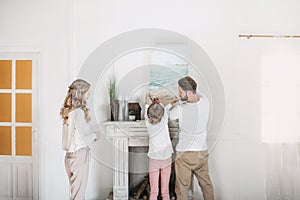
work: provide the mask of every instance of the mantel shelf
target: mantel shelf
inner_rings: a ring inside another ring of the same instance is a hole
[[[125,127],[146,127],[145,122],[145,120],[141,120],[137,121],[104,121],[103,124],[105,126],[111,126],[118,125],[122,127],[124,126]],[[177,120],[169,120],[168,125],[169,127],[174,128],[178,128],[179,126],[179,124]]]
[[[138,121],[109,121],[103,122],[103,126],[105,126],[106,132],[106,136],[109,138],[127,138],[131,140],[134,139],[138,139],[143,138],[148,139],[148,134],[147,129],[145,124],[145,120],[142,120]],[[170,137],[173,138],[178,138],[178,128],[179,126],[178,121],[169,121],[168,125],[169,127]]]

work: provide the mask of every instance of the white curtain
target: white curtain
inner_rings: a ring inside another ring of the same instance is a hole
[[[299,153],[300,149],[300,143],[268,143],[267,157],[266,178],[266,200],[300,200],[300,165],[299,167],[300,161]]]
[[[261,121],[262,141],[266,143],[267,147],[266,184],[266,200],[300,200],[300,169],[299,164],[300,136],[300,55],[290,54],[275,54],[262,56],[261,77]]]

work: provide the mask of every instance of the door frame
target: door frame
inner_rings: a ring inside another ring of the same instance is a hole
[[[42,164],[41,160],[42,150],[41,140],[42,136],[40,134],[40,123],[39,116],[40,94],[39,96],[40,91],[41,79],[38,77],[41,77],[41,55],[43,51],[41,47],[36,47],[30,46],[26,47],[22,46],[23,47],[11,46],[0,46],[0,59],[6,59],[21,60],[28,59],[32,60],[32,123],[31,121],[32,127],[32,164],[33,192],[32,196],[34,200],[43,199],[41,196],[45,190],[43,185],[43,188],[41,184],[43,182],[42,177]],[[1,156],[4,161],[9,159],[9,156]],[[13,185],[13,196],[16,191],[16,186]],[[12,176],[13,179],[16,179],[16,177]]]

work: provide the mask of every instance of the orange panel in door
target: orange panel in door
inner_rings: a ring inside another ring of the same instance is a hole
[[[11,131],[11,127],[9,126],[0,126],[0,155],[12,155],[12,150]]]
[[[30,127],[16,127],[16,155],[19,156],[31,156],[32,154],[32,128]]]
[[[28,123],[32,122],[32,95],[30,94],[16,94],[16,122],[26,122]]]
[[[30,60],[17,60],[16,63],[16,89],[32,89],[32,61]]]
[[[0,60],[0,89],[11,89],[12,87],[12,61],[10,60]]]
[[[0,93],[0,122],[11,122],[11,118],[12,114],[11,109],[11,94],[9,93]]]

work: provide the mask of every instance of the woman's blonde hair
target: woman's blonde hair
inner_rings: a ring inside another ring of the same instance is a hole
[[[149,123],[154,124],[156,124],[161,121],[161,120],[164,115],[164,107],[159,103],[153,103],[148,107],[147,112],[147,114]]]
[[[84,80],[80,79],[76,79],[69,87],[69,89],[66,97],[64,101],[64,104],[60,111],[60,114],[64,121],[65,125],[68,121],[68,113],[77,108],[83,109],[82,110],[84,111],[85,117],[86,122],[89,122],[91,120],[89,114],[89,110],[86,102],[83,98],[85,94],[89,89],[90,88],[90,84]]]

